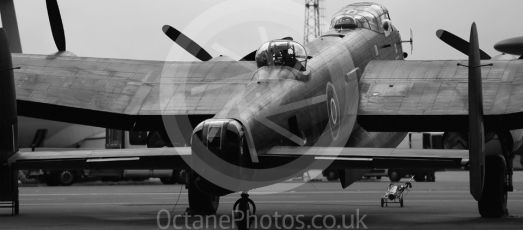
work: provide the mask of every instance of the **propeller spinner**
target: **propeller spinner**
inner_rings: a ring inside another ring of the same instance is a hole
[[[516,38],[512,38],[501,41],[495,44],[494,48],[498,51],[504,53],[516,55],[523,55],[523,37],[514,37]]]

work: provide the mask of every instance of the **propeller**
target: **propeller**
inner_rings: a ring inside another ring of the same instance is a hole
[[[179,45],[195,57],[202,61],[207,61],[213,58],[212,57],[205,49],[204,49],[195,42],[185,35],[178,30],[169,25],[165,25],[161,28],[166,36],[167,36],[173,41]]]
[[[478,35],[476,25],[474,22],[471,27],[470,39],[470,43],[467,42],[467,52],[469,57],[468,70],[468,92],[469,114],[469,160],[470,166],[469,170],[470,178],[470,187],[471,193],[475,199],[479,201],[481,199],[483,191],[485,156],[485,136],[483,114],[483,98],[481,72],[481,61],[480,63],[481,52],[479,48]]]
[[[411,52],[410,52],[412,55],[413,51],[413,32],[411,28],[410,30],[410,38],[409,40],[401,41],[401,43],[410,43]]]
[[[163,25],[162,29],[165,35],[195,57],[202,61],[210,61],[213,57],[203,48],[187,36],[180,31],[173,27],[169,25]],[[257,49],[244,57],[239,61],[254,61],[256,55]],[[291,37],[285,37],[280,40],[288,40],[292,41],[294,39]]]
[[[53,36],[57,49],[61,52],[66,51],[66,45],[64,29],[58,4],[56,0],[46,0],[47,9],[48,13],[49,20]]]
[[[457,50],[463,53],[464,54],[469,55],[469,53],[470,43],[467,41],[445,30],[439,29],[436,33],[437,37],[441,39],[441,40]],[[487,54],[487,53],[480,49],[479,51],[480,53],[480,59],[483,60],[487,60],[491,59],[491,56]]]

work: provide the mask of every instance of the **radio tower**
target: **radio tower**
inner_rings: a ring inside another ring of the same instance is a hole
[[[323,0],[305,0],[305,12],[304,35],[304,42],[305,44],[314,39],[318,37],[322,34],[322,29],[324,25],[324,14],[325,10],[322,6],[323,6]]]

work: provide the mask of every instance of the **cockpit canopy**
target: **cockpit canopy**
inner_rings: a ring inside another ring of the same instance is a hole
[[[300,44],[294,41],[288,40],[273,40],[262,45],[258,50],[255,58],[258,68],[265,66],[286,66],[294,68],[300,71],[305,71],[308,57],[305,48]]]
[[[379,4],[375,3],[363,3],[356,3],[348,5],[338,12],[335,15],[331,21],[331,29],[342,30],[347,29],[351,29],[364,28],[372,30],[379,32],[383,32],[382,23],[386,20],[391,20],[387,9],[383,6]]]

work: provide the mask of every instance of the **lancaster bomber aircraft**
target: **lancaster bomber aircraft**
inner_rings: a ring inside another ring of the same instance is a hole
[[[476,25],[471,26],[470,43],[442,30],[436,33],[441,39],[469,56],[469,61],[406,61],[402,45],[403,41],[386,8],[376,3],[353,3],[340,10],[333,18],[328,32],[304,46],[290,38],[269,41],[239,61],[224,57],[212,57],[205,50],[175,28],[164,26],[164,33],[202,62],[164,62],[76,57],[58,54],[51,56],[10,53],[6,36],[2,30],[0,64],[0,128],[1,178],[5,185],[14,169],[49,168],[189,168],[188,180],[189,212],[195,214],[212,214],[216,212],[220,197],[233,192],[243,192],[240,208],[245,209],[254,204],[247,196],[248,190],[282,181],[308,169],[329,167],[340,171],[340,179],[343,189],[360,178],[367,169],[385,167],[467,167],[470,171],[470,190],[482,217],[500,217],[507,214],[507,192],[512,190],[512,160],[514,153],[521,147],[523,122],[523,62],[506,55],[493,58],[479,49]],[[165,130],[176,147],[144,150],[129,149],[55,152],[24,152],[17,149],[17,115],[130,131],[146,131]],[[404,150],[395,148],[409,131],[432,131],[445,132],[445,150]],[[49,11],[57,46],[65,51],[65,41],[58,8]],[[523,55],[523,38],[514,38],[497,43],[496,48],[503,53]],[[16,186],[12,184],[10,192],[16,195]],[[8,37],[11,28],[6,27]]]

